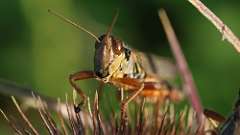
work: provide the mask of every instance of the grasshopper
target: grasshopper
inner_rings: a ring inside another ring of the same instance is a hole
[[[143,64],[141,58],[141,53],[135,50],[130,49],[122,40],[118,39],[111,35],[112,29],[117,19],[118,14],[115,15],[109,28],[107,32],[99,37],[98,37],[83,27],[75,23],[61,15],[53,11],[48,11],[58,17],[64,21],[71,24],[75,27],[87,33],[91,36],[96,40],[95,45],[94,67],[94,71],[82,71],[69,75],[69,81],[71,85],[77,92],[82,98],[83,103],[85,102],[87,97],[80,88],[76,85],[76,81],[81,80],[95,78],[102,83],[100,84],[109,83],[121,89],[131,91],[131,95],[127,98],[123,100],[120,108],[125,109],[129,102],[133,100],[137,95],[141,95],[145,97],[156,97],[163,100],[169,98],[172,100],[178,100],[182,97],[182,93],[177,90],[172,88],[167,81],[160,79],[154,75],[148,73]]]

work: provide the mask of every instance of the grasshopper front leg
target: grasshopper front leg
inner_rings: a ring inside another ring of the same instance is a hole
[[[87,97],[81,89],[81,88],[78,87],[76,83],[76,81],[81,80],[87,79],[96,78],[95,73],[92,71],[81,71],[70,75],[69,77],[69,81],[71,85],[81,97],[82,98],[82,102],[78,105],[84,105],[86,103],[87,99]],[[80,109],[76,109],[77,108],[79,107],[75,107],[75,110],[75,111],[78,110]]]

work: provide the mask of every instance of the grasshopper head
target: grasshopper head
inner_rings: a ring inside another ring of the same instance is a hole
[[[99,39],[100,42],[96,42],[95,45],[95,50],[94,65],[94,69],[95,73],[100,79],[104,79],[108,80],[109,76],[110,77],[120,68],[122,60],[124,59],[124,51],[123,42],[119,40],[114,38],[113,36],[109,36],[104,34],[105,35],[100,36]]]
[[[94,68],[95,73],[100,79],[108,81],[108,78],[115,72],[120,68],[121,62],[124,59],[123,54],[124,56],[123,50],[124,50],[122,41],[116,39],[112,36],[110,34],[115,23],[117,19],[118,13],[118,9],[117,11],[107,32],[107,33],[99,37],[99,38],[94,34],[78,24],[75,23],[69,19],[54,11],[50,10],[48,10],[49,12],[50,13],[58,17],[64,21],[83,31],[87,33],[92,37],[96,39],[95,47]]]

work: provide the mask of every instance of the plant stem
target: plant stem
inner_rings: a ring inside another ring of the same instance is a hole
[[[185,88],[187,96],[188,97],[190,102],[197,113],[199,120],[201,121],[202,112],[202,108],[201,103],[198,96],[196,87],[193,79],[192,74],[189,69],[186,60],[182,51],[180,47],[180,45],[173,29],[165,11],[162,8],[159,12],[159,16],[162,23],[168,39],[173,54],[176,60],[177,65],[183,81],[184,81]]]
[[[224,24],[224,22],[220,19],[207,7],[199,0],[188,0],[194,7],[198,9],[198,11],[204,15],[218,30],[221,34],[222,32],[223,40],[226,39],[230,42],[237,51],[239,54],[240,52],[240,41],[238,37],[236,36],[235,35],[228,26]]]

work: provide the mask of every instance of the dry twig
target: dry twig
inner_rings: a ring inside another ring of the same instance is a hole
[[[235,35],[228,26],[224,24],[224,22],[217,17],[214,13],[199,0],[188,0],[194,7],[198,9],[198,11],[202,13],[218,30],[218,31],[222,33],[223,39],[225,39],[226,38],[234,47],[237,51],[239,54],[240,52],[240,41],[238,37],[236,36]]]

